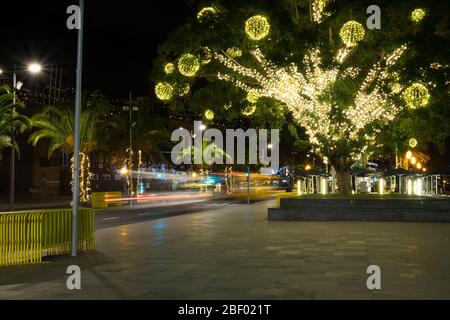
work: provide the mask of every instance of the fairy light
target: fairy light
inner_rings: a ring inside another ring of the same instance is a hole
[[[201,63],[202,65],[206,65],[210,63],[212,59],[212,50],[207,47],[203,47],[201,50],[202,59]]]
[[[246,100],[247,99],[250,103],[254,103],[253,104],[258,102],[260,98],[260,96],[258,92],[256,91],[251,91],[249,92],[248,92]]]
[[[418,142],[415,138],[411,138],[408,143],[411,148],[416,148],[418,144]]]
[[[200,23],[205,24],[215,21],[218,15],[218,13],[216,9],[212,7],[205,7],[199,11],[197,15],[197,19]]]
[[[242,50],[236,47],[232,47],[234,48],[228,48],[226,52],[229,57],[233,58],[237,58],[242,56]]]
[[[190,86],[189,84],[185,84],[185,85],[179,88],[178,95],[181,97],[188,95],[190,92]]]
[[[175,65],[172,63],[167,63],[164,67],[164,69],[165,73],[169,75],[170,74],[172,74],[175,70]]]
[[[337,121],[332,117],[334,105],[322,97],[328,93],[330,87],[340,79],[349,77],[353,79],[360,76],[361,69],[351,67],[343,68],[342,64],[335,66],[323,67],[320,50],[316,48],[309,51],[305,56],[301,67],[294,64],[281,67],[266,59],[259,47],[250,52],[254,59],[259,63],[259,67],[251,68],[244,66],[225,54],[216,53],[215,58],[231,72],[217,74],[219,79],[230,82],[235,86],[243,90],[249,95],[272,98],[286,105],[300,125],[304,127],[311,143],[318,154],[328,155],[332,154],[342,145],[352,145],[351,157],[357,159],[376,143],[376,135],[380,132],[379,127],[393,120],[402,109],[391,97],[392,92],[384,92],[383,88],[386,81],[397,78],[391,69],[402,56],[407,49],[407,45],[402,45],[398,49],[379,60],[368,72],[355,96],[354,101],[345,106],[343,113],[345,117],[342,121]]]
[[[245,30],[247,35],[251,40],[255,41],[259,41],[265,38],[269,35],[270,29],[270,25],[267,19],[268,18],[266,18],[262,16],[258,15],[250,18],[246,21],[245,26]]]
[[[406,103],[409,108],[414,109],[423,107],[427,106],[429,102],[430,96],[428,89],[423,84],[419,83],[414,83],[404,91],[403,97]]]
[[[198,59],[198,58],[191,54],[187,53],[187,54],[182,55],[178,63],[178,69],[180,73],[184,76],[189,77],[195,77],[200,69],[200,63]]]
[[[413,10],[411,14],[411,20],[416,23],[419,23],[426,15],[426,11],[424,9],[418,8],[414,10]]]
[[[312,4],[313,20],[313,21],[317,23],[321,23],[324,15],[324,11],[329,1],[330,0],[314,0]]]
[[[232,103],[228,103],[223,106],[226,111],[227,109],[227,111],[231,109],[232,107]]]
[[[247,106],[242,112],[242,116],[243,115],[247,117],[251,116],[252,115],[256,112],[257,106],[255,105],[251,105]]]
[[[204,112],[206,113],[204,114],[206,119],[210,121],[211,121],[215,118],[215,114],[212,110],[208,110]]]
[[[172,85],[166,82],[160,82],[162,83],[158,83],[155,87],[155,93],[158,98],[159,99],[163,101],[167,101],[171,99],[172,99],[174,89]]]
[[[365,31],[363,25],[360,23],[356,21],[347,21],[343,26],[340,31],[340,36],[343,43],[348,47],[352,47],[356,46],[359,42],[363,40],[365,35]]]

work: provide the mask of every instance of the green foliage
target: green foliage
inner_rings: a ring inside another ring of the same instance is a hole
[[[321,24],[311,23],[310,0],[289,0],[273,1],[251,0],[246,1],[229,0],[215,2],[214,6],[219,13],[212,26],[198,23],[195,14],[169,36],[166,42],[159,47],[159,56],[154,62],[153,80],[167,81],[178,87],[189,83],[191,89],[189,94],[182,96],[176,95],[168,104],[172,111],[188,114],[193,118],[200,118],[206,109],[213,109],[216,115],[215,121],[225,124],[232,121],[236,124],[244,124],[255,127],[284,128],[289,144],[307,150],[306,136],[300,128],[296,128],[292,117],[286,107],[271,99],[260,99],[257,104],[257,111],[250,117],[243,117],[242,112],[248,105],[245,93],[217,79],[217,72],[227,73],[225,67],[213,59],[210,63],[202,66],[196,78],[184,78],[177,70],[169,75],[165,74],[164,67],[168,62],[176,64],[183,54],[190,53],[201,57],[203,48],[207,47],[214,52],[226,52],[228,48],[240,48],[244,54],[235,60],[250,68],[257,67],[259,63],[248,53],[257,45],[269,60],[280,66],[287,66],[292,63],[300,64],[306,51],[316,46],[320,48],[325,65],[334,66],[333,55],[342,45],[338,32],[346,21],[355,20],[364,25],[368,17],[365,10],[374,2],[367,0],[340,0],[330,1],[327,11],[333,15],[324,18]],[[404,145],[412,135],[419,140],[419,147],[425,149],[429,143],[442,148],[450,132],[450,116],[448,108],[448,66],[449,47],[448,9],[439,1],[396,2],[385,0],[377,3],[382,9],[382,30],[366,30],[365,38],[343,64],[343,68],[350,66],[360,67],[362,76],[385,54],[393,51],[406,42],[409,47],[407,57],[398,62],[394,70],[399,74],[401,83],[405,85],[415,81],[430,83],[431,102],[428,110],[404,111],[397,120],[388,127],[367,127],[353,146],[346,141],[336,143],[331,141],[327,142],[342,154],[347,154],[352,150],[363,147],[366,143],[364,136],[375,134],[379,136],[379,142],[389,149]],[[337,122],[345,121],[343,111],[353,100],[364,77],[360,76],[355,79],[338,80],[323,99],[334,103],[333,114],[329,117]],[[260,14],[267,17],[271,25],[271,32],[268,37],[256,43],[248,39],[244,30],[244,23],[249,17]],[[420,24],[413,24],[410,19],[410,13],[417,7],[424,7],[428,14]],[[444,67],[438,70],[429,69],[433,62],[440,62]],[[223,108],[227,103],[233,106],[228,110]],[[403,100],[397,99],[396,104],[403,104]],[[238,76],[236,80],[246,80]]]
[[[19,102],[13,103],[14,98],[10,90],[7,86],[2,86],[0,89],[0,150],[7,148],[13,148],[19,153],[19,147],[17,143],[12,140],[11,134],[14,127],[15,129],[19,128],[21,132],[22,132],[30,126],[30,120],[25,116],[19,114],[16,109],[20,109],[25,107],[23,103]]]

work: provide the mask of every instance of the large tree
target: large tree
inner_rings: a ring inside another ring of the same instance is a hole
[[[391,4],[385,1],[382,6],[382,30],[367,30],[364,25],[367,18],[366,10],[371,3],[364,1],[289,0],[272,2],[262,1],[228,1],[208,7],[200,8],[195,20],[189,21],[172,34],[168,41],[160,47],[160,57],[155,61],[156,95],[177,110],[187,109],[194,114],[201,114],[207,108],[215,108],[218,119],[233,116],[232,110],[239,110],[240,117],[250,116],[260,110],[264,113],[273,113],[275,119],[286,119],[285,113],[290,111],[295,122],[304,129],[315,152],[329,159],[337,173],[340,194],[351,193],[349,174],[351,165],[362,156],[373,151],[379,144],[377,138],[387,125],[408,109],[419,109],[429,104],[431,88],[423,75],[412,77],[405,70],[409,56],[414,56],[416,38],[420,35],[421,25],[428,22],[431,10],[411,4]]]

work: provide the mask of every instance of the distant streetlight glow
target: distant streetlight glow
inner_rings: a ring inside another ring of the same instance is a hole
[[[406,158],[409,160],[411,160],[413,156],[411,151],[408,151],[406,154]]]
[[[309,165],[308,164],[305,168],[306,172],[307,171],[311,170],[311,166]]]
[[[29,65],[28,70],[30,72],[34,74],[40,73],[42,69],[41,65],[40,65],[36,63],[33,63]]]
[[[416,165],[417,163],[417,159],[414,157],[412,157],[411,162],[412,165]]]
[[[129,172],[127,167],[125,166],[120,170],[120,174],[124,176],[128,175],[128,171]]]

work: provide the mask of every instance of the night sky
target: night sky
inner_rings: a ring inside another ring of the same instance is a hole
[[[99,89],[106,94],[115,97],[126,97],[131,90],[135,96],[147,96],[150,90],[150,75],[152,60],[156,57],[158,44],[162,43],[173,29],[182,24],[188,16],[195,14],[196,6],[191,4],[189,0],[140,1],[132,0],[125,1],[87,0],[86,5],[84,65],[84,89]],[[25,1],[11,1],[7,4],[0,4],[1,19],[0,66],[3,70],[9,70],[16,64],[20,66],[35,60],[42,63],[46,68],[55,65],[64,67],[64,86],[73,86],[75,82],[76,50],[77,32],[66,29],[67,7],[72,4],[78,4],[78,0],[27,0]],[[29,89],[37,89],[48,82],[48,72],[39,79],[31,79],[23,74],[21,79]]]

